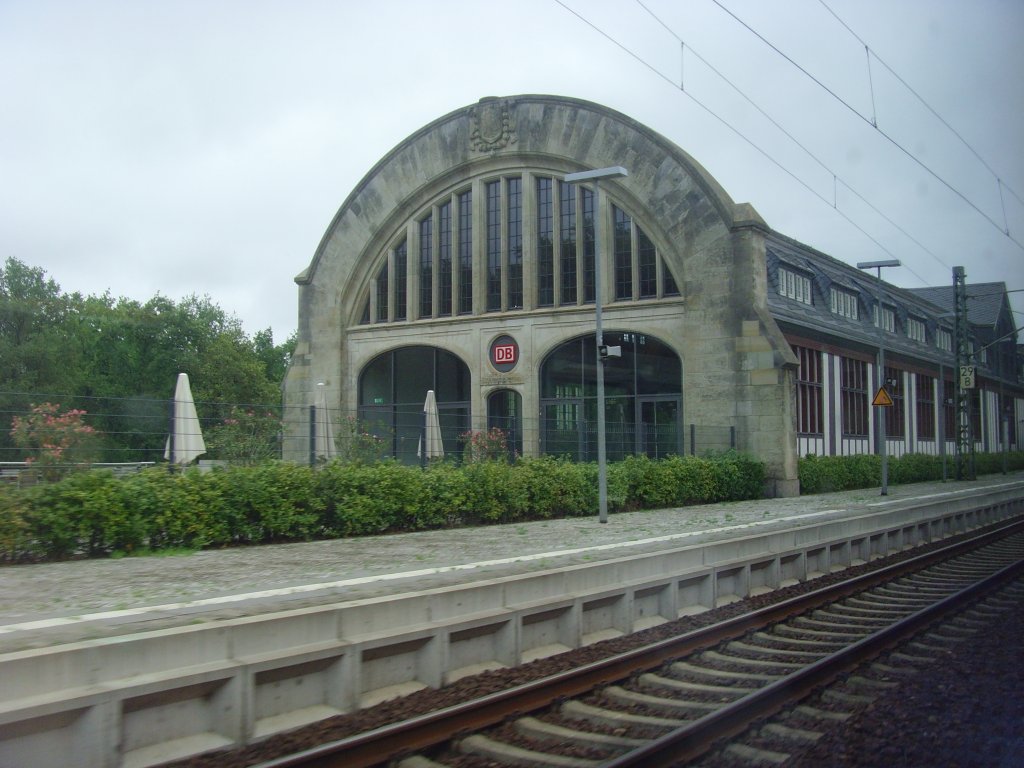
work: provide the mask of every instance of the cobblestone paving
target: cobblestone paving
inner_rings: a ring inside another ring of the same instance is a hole
[[[577,518],[361,538],[207,551],[175,556],[155,556],[0,567],[0,651],[251,614],[434,587],[471,580],[527,572],[741,535],[752,527],[760,531],[792,526],[794,517],[840,517],[937,494],[956,494],[1024,479],[1024,472],[1008,476],[990,476],[977,481],[892,486],[883,498],[877,488],[835,494],[614,514],[602,525],[595,517]],[[58,617],[83,617],[83,622],[44,627],[33,626]],[[144,606],[168,606],[167,610],[139,612]],[[211,598],[226,598],[210,605]]]

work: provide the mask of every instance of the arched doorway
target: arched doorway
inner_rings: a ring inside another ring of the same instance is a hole
[[[359,380],[359,410],[360,428],[390,443],[390,454],[405,463],[417,463],[417,448],[423,421],[423,407],[427,391],[433,389],[437,402],[444,446],[447,455],[456,455],[460,450],[459,436],[470,429],[470,373],[465,363],[454,354],[435,347],[418,345],[403,347],[383,353],[372,360],[364,367]]]
[[[523,452],[522,434],[523,430],[522,407],[522,398],[519,393],[508,389],[499,389],[490,393],[487,400],[487,409],[488,429],[500,429],[505,435],[510,458],[516,456],[521,456]]]
[[[649,335],[629,332],[604,332],[604,344],[621,347],[621,357],[611,357],[605,364],[606,449],[608,461],[618,460],[630,455],[646,455],[656,458],[683,452],[681,421],[681,362],[677,354],[662,342]],[[567,455],[577,460],[590,461],[597,459],[596,351],[594,334],[574,339],[559,346],[545,360],[541,368],[541,453]]]

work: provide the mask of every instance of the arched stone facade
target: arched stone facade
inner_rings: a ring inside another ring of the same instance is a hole
[[[472,428],[487,429],[487,397],[496,390],[512,390],[521,396],[524,453],[539,452],[540,362],[562,343],[594,331],[593,240],[600,250],[605,331],[651,335],[669,346],[682,360],[682,422],[699,426],[735,428],[736,446],[766,460],[777,495],[797,493],[793,403],[795,358],[767,308],[764,223],[750,205],[737,205],[693,159],[665,138],[624,115],[594,103],[554,96],[523,95],[488,99],[446,115],[413,134],[381,160],[349,195],[331,222],[308,267],[299,276],[299,341],[285,382],[284,401],[290,412],[303,413],[313,403],[317,382],[325,383],[329,401],[343,413],[357,413],[360,371],[387,349],[426,344],[451,352],[470,366]],[[566,173],[612,166],[626,167],[629,176],[600,183],[600,209],[593,212],[591,186],[563,184]],[[491,343],[507,335],[518,345],[515,366],[494,366]],[[302,461],[302,418],[287,419],[298,439],[286,442],[286,457]]]

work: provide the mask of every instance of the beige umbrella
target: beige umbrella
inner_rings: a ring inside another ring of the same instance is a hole
[[[206,452],[206,448],[191,391],[187,373],[179,373],[176,384],[170,433],[165,447],[164,458],[174,464],[185,465]]]
[[[318,383],[315,407],[315,443],[314,452],[316,461],[331,461],[337,454],[331,414],[327,406],[326,390],[324,383]]]
[[[428,459],[440,458],[444,456],[443,440],[439,421],[439,417],[435,394],[433,390],[428,390],[423,409],[425,417],[425,428],[424,435],[420,439],[417,450],[417,456]]]

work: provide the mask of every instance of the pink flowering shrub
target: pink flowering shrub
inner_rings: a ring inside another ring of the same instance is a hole
[[[487,461],[507,461],[509,457],[507,438],[506,433],[499,428],[493,427],[487,431],[468,431],[459,435],[459,439],[463,445],[463,462],[472,463]]]
[[[87,463],[94,455],[96,430],[84,423],[83,418],[87,412],[83,410],[73,409],[60,413],[60,404],[43,403],[39,405],[32,404],[28,416],[14,416],[10,434],[15,445],[30,453],[24,461],[44,468],[44,473],[48,476],[59,475],[63,466],[79,463]]]
[[[279,457],[279,449],[281,425],[280,419],[270,411],[232,406],[230,414],[219,423],[209,428],[204,437],[208,453],[211,458],[228,461],[233,464],[246,466],[259,464]]]

